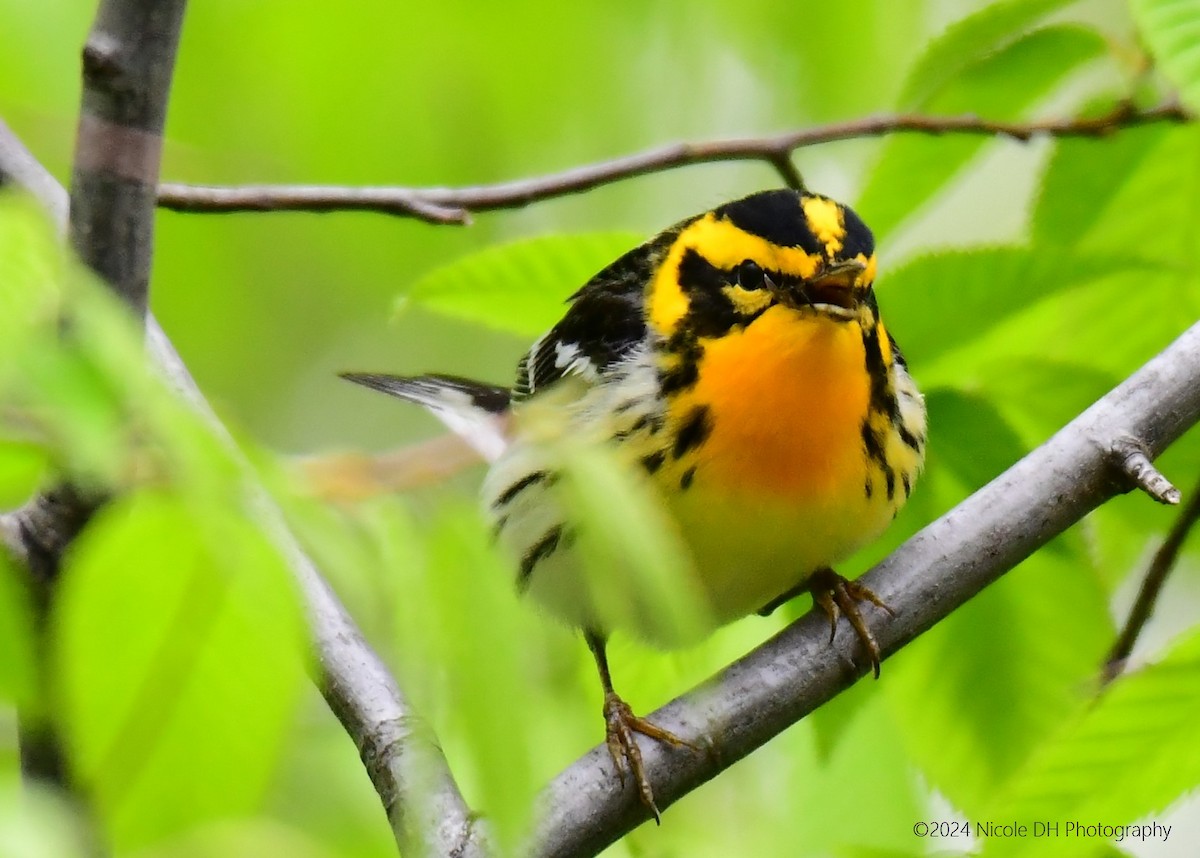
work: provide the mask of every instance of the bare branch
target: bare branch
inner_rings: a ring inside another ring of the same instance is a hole
[[[176,52],[186,0],[103,0],[83,50],[83,92],[70,194],[70,241],[80,256],[140,317],[145,315],[152,255],[155,194],[158,183],[163,131]]]
[[[894,653],[1101,503],[1128,487],[1115,473],[1110,450],[1115,439],[1132,434],[1155,456],[1200,419],[1200,327],[1198,323],[1132,376],[1014,466],[904,544],[861,579],[898,612],[894,620],[879,614],[873,629],[884,654]],[[649,717],[658,725],[711,751],[707,756],[648,742],[641,747],[660,807],[666,807],[757,748],[863,676],[870,667],[859,656],[853,635],[840,635],[831,647],[826,618],[813,611],[700,687],[670,703]],[[630,780],[622,787],[604,747],[600,745],[560,774],[542,795],[542,814],[532,852],[543,857],[592,856],[649,817]]]
[[[417,218],[435,224],[470,224],[470,215],[463,207],[428,201],[421,190],[392,187],[340,187],[309,185],[283,186],[261,185],[227,187],[163,183],[158,190],[158,206],[182,212],[204,213],[302,211],[318,213],[363,210]]]
[[[1193,489],[1188,502],[1181,510],[1162,544],[1156,552],[1148,568],[1128,617],[1105,661],[1102,677],[1104,682],[1111,681],[1122,672],[1138,638],[1152,615],[1159,596],[1187,538],[1200,516],[1200,482]]]
[[[1099,117],[1015,122],[987,121],[971,115],[938,117],[907,114],[878,116],[773,135],[670,145],[627,156],[531,179],[462,188],[360,187],[301,185],[226,187],[165,183],[159,187],[159,205],[173,210],[206,213],[249,211],[308,211],[365,210],[440,223],[467,223],[471,212],[518,208],[537,201],[575,193],[628,178],[703,163],[759,160],[773,166],[789,186],[802,187],[802,180],[790,158],[797,149],[825,143],[894,133],[957,134],[1009,137],[1023,142],[1040,135],[1059,137],[1102,137],[1125,129],[1149,124],[1191,122],[1195,117],[1174,101],[1140,110],[1125,102]]]

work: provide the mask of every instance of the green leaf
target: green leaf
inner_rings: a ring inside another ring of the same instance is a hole
[[[484,249],[433,271],[416,282],[397,302],[397,311],[402,312],[407,306],[420,306],[448,315],[524,336],[536,336],[552,326],[562,316],[565,300],[604,267],[643,241],[644,237],[627,231],[538,237]]]
[[[11,509],[17,507],[32,495],[41,480],[47,466],[47,452],[43,447],[37,444],[0,438],[0,509]],[[4,427],[0,424],[0,433]]]
[[[712,629],[712,623],[679,530],[640,473],[632,470],[610,449],[569,440],[557,445],[565,510],[574,524],[585,587],[598,612],[610,627],[630,631],[650,641],[674,646],[695,642]]]
[[[272,818],[264,817],[259,819],[217,823],[137,852],[127,858],[211,858],[215,856],[226,858],[336,858],[341,855],[362,853],[334,852],[323,847],[302,830],[284,825]]]
[[[945,467],[954,474],[969,492],[981,487],[1018,461],[1028,450],[1017,433],[991,401],[980,395],[947,388],[933,388],[926,393],[930,427],[934,427],[929,450],[931,467]],[[947,427],[940,432],[935,427]]]
[[[479,807],[487,813],[505,846],[514,845],[528,824],[531,806],[539,784],[531,759],[537,746],[536,720],[529,715],[530,702],[536,699],[536,680],[540,671],[535,653],[541,636],[531,629],[532,619],[517,599],[510,568],[496,555],[487,530],[472,509],[450,510],[442,514],[429,536],[430,572],[434,577],[433,598],[421,609],[435,612],[444,630],[437,637],[438,655],[433,663],[454,674],[448,678],[454,706],[452,716],[454,725],[467,742]],[[514,707],[513,700],[526,702]]]
[[[1042,551],[997,582],[888,662],[885,688],[913,757],[930,782],[971,819],[989,807],[993,796],[1066,716],[1077,710],[1113,633],[1104,592],[1087,565],[1067,551]]]
[[[1148,44],[1157,64],[1178,89],[1182,100],[1193,110],[1200,110],[1200,0],[1132,0],[1131,9],[1142,36]]]
[[[920,107],[929,113],[951,115],[969,113],[996,120],[1017,120],[1083,62],[1103,54],[1107,46],[1096,32],[1075,26],[1056,25],[1033,32],[964,67],[937,90],[931,91]],[[880,158],[855,208],[878,233],[885,235],[916,211],[955,176],[963,166],[995,140],[982,135],[958,135],[936,136],[910,134],[892,136],[882,145]]]
[[[877,692],[871,684],[859,682],[837,696],[811,713],[805,720],[813,731],[815,749],[817,757],[822,763],[828,763],[855,722],[864,710],[876,697]]]
[[[125,438],[127,416],[120,387],[125,381],[106,373],[72,344],[56,344],[47,340],[26,354],[22,374],[22,389],[18,394],[20,405],[28,413],[35,416],[36,426],[56,468],[78,480],[113,485],[119,482],[123,464],[127,461]],[[133,378],[142,373],[139,368],[133,371]]]
[[[831,853],[837,858],[927,858],[929,853],[918,847],[911,850],[894,849],[863,846],[844,846]]]
[[[1085,155],[1079,148],[1069,147],[1063,157],[1078,157],[1082,164],[1090,164],[1096,176],[1079,182],[1076,168],[1063,168],[1066,175],[1044,193],[1038,208],[1052,205],[1048,194],[1063,195],[1078,194],[1084,204],[1094,203],[1097,211],[1074,228],[1068,225],[1068,241],[1073,239],[1075,252],[1110,254],[1123,252],[1147,260],[1161,260],[1186,276],[1194,276],[1193,264],[1200,249],[1195,239],[1195,225],[1200,214],[1200,129],[1195,125],[1125,132],[1141,140],[1116,142],[1116,151],[1108,161],[1104,152],[1095,151],[1096,160],[1083,161]],[[1051,229],[1048,222],[1042,228],[1043,235]],[[1137,149],[1144,145],[1145,153],[1139,157]],[[1194,302],[1188,311],[1200,310]]]
[[[1036,248],[1003,247],[947,252],[919,257],[881,279],[879,290],[882,315],[921,378],[930,379],[932,363],[965,348],[971,349],[984,332],[1056,294],[1122,271],[1145,270],[1147,264],[1134,257],[1093,254],[1046,253]]]
[[[1082,364],[1044,358],[1004,356],[991,365],[986,365],[983,374],[986,378],[983,392],[991,402],[996,403],[1009,421],[1024,431],[1024,437],[1034,443],[1040,442],[1074,418],[1117,385],[1121,378],[1113,373]]]
[[[924,107],[929,99],[949,85],[978,60],[1013,40],[1036,22],[1055,10],[1069,4],[1072,0],[1000,0],[953,24],[931,42],[908,76],[900,101],[902,107],[911,109]]]
[[[1013,780],[998,791],[987,812],[997,818],[1024,820],[1075,820],[1090,824],[1120,825],[1160,812],[1200,781],[1200,744],[1195,741],[1195,725],[1200,715],[1200,635],[1193,631],[1173,645],[1159,661],[1114,681],[1090,706],[1081,709],[1044,744]],[[1023,851],[999,842],[989,845],[983,855],[1058,855],[1053,842]]]
[[[1032,218],[1032,241],[1037,244],[1070,247],[1080,241],[1109,211],[1110,202],[1135,174],[1137,169],[1161,144],[1169,129],[1162,126],[1149,126],[1126,130],[1099,140],[1062,138],[1056,141],[1054,151],[1043,178]]]
[[[19,575],[9,562],[6,552],[0,550],[0,700],[15,704],[28,704],[34,692],[35,672],[31,607],[23,576]]]
[[[279,556],[246,516],[225,505],[187,506],[166,496],[145,493],[107,506],[78,540],[63,573],[53,614],[56,699],[76,776],[94,798],[101,821],[118,849],[145,845],[205,821],[248,813],[258,805],[270,780],[304,681],[302,623],[291,579]]]
[[[15,358],[32,337],[52,327],[59,305],[63,274],[62,253],[50,224],[30,200],[9,193],[0,193],[0,383],[4,382],[4,375],[11,371]]]
[[[547,644],[546,625],[520,600],[514,586],[515,570],[498,553],[486,525],[473,505],[447,504],[420,533],[402,510],[389,506],[375,523],[384,529],[378,541],[397,577],[396,649],[402,685],[414,697],[414,707],[436,727],[436,741],[445,748],[459,784],[472,807],[487,815],[503,848],[513,847],[526,831],[535,794],[550,772],[538,767],[539,750],[549,724],[538,706],[555,649]],[[417,778],[429,777],[429,769],[415,773]]]

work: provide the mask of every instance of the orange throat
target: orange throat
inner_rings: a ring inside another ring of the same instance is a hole
[[[675,414],[685,414],[694,406],[707,405],[712,416],[711,434],[697,452],[696,467],[703,479],[740,493],[813,500],[863,483],[866,465],[861,429],[868,410],[871,383],[865,369],[865,353],[859,325],[777,305],[767,310],[747,328],[703,342],[702,370],[694,387],[681,397]]]

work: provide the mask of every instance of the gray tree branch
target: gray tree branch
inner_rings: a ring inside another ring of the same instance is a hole
[[[149,276],[153,253],[154,212],[164,129],[172,75],[187,0],[102,0],[83,49],[83,90],[70,190],[69,237],[77,253],[141,318],[146,312]]]
[[[894,653],[1106,500],[1135,486],[1125,469],[1126,439],[1135,438],[1150,456],[1156,456],[1200,419],[1200,326],[1196,324],[1141,369],[1014,466],[906,542],[861,579],[897,611],[894,619],[876,610],[870,621],[884,655]],[[645,741],[641,751],[661,809],[666,807],[759,747],[867,673],[853,636],[842,633],[831,647],[826,617],[813,611],[697,688],[650,715],[652,721],[685,739],[711,749],[706,755]],[[630,781],[622,789],[606,749],[599,745],[559,775],[541,795],[542,813],[530,851],[541,858],[577,858],[594,855],[649,818]]]

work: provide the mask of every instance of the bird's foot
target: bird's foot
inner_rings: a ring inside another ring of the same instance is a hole
[[[830,642],[834,640],[839,615],[845,615],[867,652],[875,678],[880,676],[881,651],[859,608],[859,602],[867,601],[886,611],[892,617],[896,613],[882,599],[866,586],[845,578],[831,569],[825,568],[814,573],[807,582],[815,603],[823,609],[830,620]]]
[[[605,698],[603,710],[606,724],[606,744],[623,786],[627,767],[630,772],[638,789],[640,800],[654,816],[656,823],[661,824],[661,817],[655,802],[653,792],[644,768],[642,754],[633,733],[638,733],[676,747],[685,747],[700,751],[699,747],[652,723],[634,714],[629,705],[614,692],[607,692]]]

